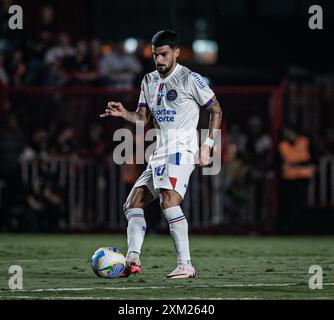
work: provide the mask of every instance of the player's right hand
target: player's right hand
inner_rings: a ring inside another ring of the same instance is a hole
[[[122,103],[118,102],[110,101],[112,102],[109,102],[104,114],[100,114],[100,118],[109,117],[107,116],[116,117],[124,117],[126,111]]]
[[[196,154],[195,157],[195,164],[199,165],[200,167],[204,167],[209,165],[210,163],[210,148],[208,145],[204,144],[203,144]]]

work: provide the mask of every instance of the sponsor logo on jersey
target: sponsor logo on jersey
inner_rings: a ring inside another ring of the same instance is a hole
[[[201,88],[199,89],[203,89],[207,86],[206,85],[202,79],[198,74],[192,72],[191,74],[195,80],[196,84]]]
[[[164,90],[164,83],[160,83],[159,88],[157,94],[157,105],[161,105],[162,99],[164,97],[165,93],[163,90]]]
[[[176,90],[173,89],[168,91],[166,96],[168,101],[173,101],[177,99],[178,95]]]
[[[174,122],[175,120],[175,115],[178,113],[174,110],[164,109],[160,110],[154,110],[152,113],[154,117],[157,122]]]
[[[155,175],[158,176],[162,176],[164,174],[166,167],[166,165],[161,165],[163,166],[159,166],[155,168]]]

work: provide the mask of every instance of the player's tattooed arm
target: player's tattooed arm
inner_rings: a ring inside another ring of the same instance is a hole
[[[210,106],[207,107],[207,111],[211,112],[210,113],[209,130],[208,136],[209,138],[214,140],[218,134],[218,130],[216,129],[220,129],[221,125],[222,117],[222,112],[221,107],[215,95],[212,99],[213,101]]]
[[[135,112],[131,112],[125,109],[121,102],[115,102],[111,101],[113,102],[109,102],[107,107],[104,113],[100,115],[101,118],[108,117],[120,117],[132,123],[142,122],[145,126],[148,121],[150,116],[149,109],[147,108],[140,108],[139,106]]]
[[[215,96],[212,98],[213,102],[207,108],[207,109],[210,113],[209,130],[207,139],[211,139],[211,142],[213,146],[213,139],[214,141],[220,129],[222,118],[222,111],[220,105]],[[210,160],[210,154],[212,146],[211,147],[208,143],[204,143],[201,147],[196,156],[196,163],[198,163],[201,167],[206,166],[209,164]]]

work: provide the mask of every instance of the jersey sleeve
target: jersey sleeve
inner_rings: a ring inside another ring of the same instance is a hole
[[[188,80],[189,87],[190,93],[193,99],[201,106],[207,107],[211,105],[213,102],[214,93],[208,85],[204,82],[203,78],[199,74],[192,72],[190,72]]]
[[[140,108],[148,108],[148,102],[146,98],[147,94],[147,88],[145,84],[145,79],[144,79],[141,84],[141,89],[138,103],[137,107]]]

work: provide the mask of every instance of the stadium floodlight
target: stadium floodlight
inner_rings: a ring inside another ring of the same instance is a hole
[[[218,53],[218,46],[217,42],[213,40],[202,39],[198,39],[194,41],[192,46],[195,57],[198,62],[208,64],[212,64],[216,62]]]
[[[124,49],[128,54],[132,54],[135,53],[138,47],[139,42],[138,41],[136,38],[127,38],[124,42]]]

